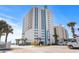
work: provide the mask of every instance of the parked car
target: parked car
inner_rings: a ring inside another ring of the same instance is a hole
[[[75,39],[68,42],[67,45],[70,49],[77,48],[79,48],[79,37],[75,38]]]

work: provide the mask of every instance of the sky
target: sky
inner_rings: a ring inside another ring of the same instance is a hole
[[[15,39],[23,37],[22,36],[22,26],[24,15],[25,17],[32,8],[33,7],[37,7],[42,8],[45,6],[41,5],[38,6],[36,5],[31,6],[33,5],[0,5],[0,20],[4,20],[13,27],[14,31],[13,30],[13,34],[9,34],[8,38],[8,42],[9,41],[15,42]],[[53,20],[52,18],[52,23],[56,24],[60,24],[64,25],[64,26],[68,31],[70,38],[72,36],[72,32],[71,34],[70,29],[67,25],[67,23],[71,22],[72,21],[76,22],[77,23],[75,27],[75,29],[76,31],[79,26],[79,22],[78,24],[79,20],[79,6],[75,5],[48,5],[48,9],[52,12],[52,16]],[[5,37],[6,36],[2,36],[1,40],[4,41]],[[78,31],[75,32],[78,34]]]

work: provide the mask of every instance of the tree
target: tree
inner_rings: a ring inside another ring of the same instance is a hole
[[[5,25],[6,25],[6,21],[2,20],[0,20],[0,39],[1,41],[1,36],[2,36],[4,32],[3,33],[4,29]]]
[[[4,29],[4,33],[6,34],[5,39],[5,45],[7,42],[7,38],[9,33],[12,33],[13,35],[13,30],[11,26],[7,24],[6,25]]]
[[[13,29],[12,28],[9,24],[8,25],[6,21],[2,20],[0,20],[0,38],[1,40],[1,36],[4,34],[6,34],[5,41],[5,45],[7,42],[7,38],[9,33],[13,33]]]
[[[74,22],[70,22],[66,25],[69,26],[71,29],[71,31],[73,35],[73,38],[75,38],[75,33],[74,26],[77,24]]]

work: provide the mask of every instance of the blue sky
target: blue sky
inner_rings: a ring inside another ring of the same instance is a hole
[[[30,5],[16,5],[18,6],[14,5],[0,5],[0,19],[2,19],[6,21],[11,25],[12,25],[12,26],[14,30],[14,34],[12,35],[13,34],[9,34],[10,36],[9,35],[8,40],[10,40],[14,42],[16,38],[21,38],[22,29],[22,25],[23,17],[28,14],[28,13],[31,9],[33,7],[37,7],[42,8],[45,6],[40,6],[42,5],[38,6],[32,5],[34,6]],[[75,26],[76,31],[79,26],[79,22],[78,24],[79,20],[79,6],[75,5],[76,6],[72,5],[68,6],[70,5],[49,5],[48,8],[52,13],[53,22],[52,23],[56,24],[60,24],[64,25],[67,30],[69,31],[69,35],[71,36],[71,33],[69,27],[67,27],[67,23],[73,21],[77,23],[76,28]],[[2,40],[4,37],[3,35]],[[79,33],[77,32],[76,32],[77,34]]]

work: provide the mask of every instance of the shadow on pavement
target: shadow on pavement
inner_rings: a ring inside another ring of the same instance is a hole
[[[79,50],[79,48],[72,48],[72,50]]]
[[[0,53],[6,53],[8,51],[14,50],[11,48],[9,49],[0,49]]]

